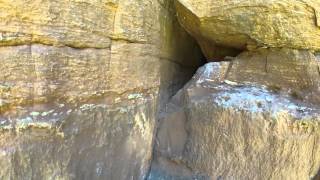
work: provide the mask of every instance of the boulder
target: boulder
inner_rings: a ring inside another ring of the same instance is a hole
[[[189,32],[197,39],[208,59],[221,58],[227,55],[232,55],[236,53],[236,50],[253,49],[257,47],[284,47],[298,49],[320,50],[320,2],[316,0],[303,0],[299,1],[291,0],[244,0],[246,1],[230,0],[226,1],[222,0],[176,0],[176,7],[179,20],[183,26]],[[222,49],[221,47],[228,47],[230,50]]]
[[[302,99],[292,96],[289,86],[300,93],[304,93],[297,84],[307,82],[317,82],[319,76],[311,73],[319,73],[312,70],[318,67],[317,61],[311,52],[285,49],[263,49],[256,52],[245,52],[229,62],[212,62],[201,67],[189,83],[175,95],[167,106],[167,109],[162,116],[157,134],[156,155],[170,160],[187,167],[195,174],[205,174],[212,179],[312,179],[319,172],[320,166],[320,118],[320,108],[318,103],[314,103],[309,99]],[[267,72],[263,65],[266,53],[270,56]],[[315,83],[305,83],[304,87],[312,91]],[[177,132],[184,132],[184,136],[176,136]],[[272,88],[272,83],[276,83],[279,88]]]
[[[312,52],[305,50],[295,50],[284,48],[278,49],[271,48],[273,49],[260,49],[253,51],[244,52],[232,60],[228,68],[229,68],[225,78],[231,81],[242,83],[262,85],[266,86],[270,90],[272,90],[278,93],[285,93],[296,99],[309,103],[320,104],[319,94],[320,96],[320,62]]]

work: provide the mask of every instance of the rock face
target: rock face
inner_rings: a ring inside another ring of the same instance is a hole
[[[226,78],[231,81],[250,84],[263,85],[274,91],[281,93],[282,92],[288,92],[292,97],[308,103],[312,102],[316,104],[320,103],[319,95],[320,89],[320,73],[319,69],[320,65],[320,61],[316,59],[315,55],[309,51],[303,50],[295,50],[284,48],[280,49],[259,49],[255,51],[245,52],[241,54],[231,61]]]
[[[194,174],[206,174],[212,179],[310,179],[316,176],[320,168],[320,121],[319,117],[320,107],[318,103],[310,103],[305,93],[294,83],[303,84],[307,91],[314,88],[320,77],[311,70],[320,66],[312,53],[305,51],[282,49],[273,49],[267,50],[263,49],[252,52],[244,52],[230,62],[219,62],[209,63],[202,67],[188,84],[171,100],[162,116],[157,137],[157,154],[179,164],[189,167]],[[262,65],[266,54],[270,56],[267,71]],[[296,87],[295,91],[303,94],[302,99],[292,95],[293,90],[287,87]],[[277,84],[280,88],[275,87],[273,83]]]
[[[320,47],[320,29],[319,22],[320,2],[315,0],[297,1],[283,0],[277,1],[273,0],[269,1],[259,0],[242,1],[232,0],[225,1],[203,0],[176,0],[175,5],[179,21],[186,30],[197,40],[209,61],[221,61],[209,63],[199,69],[190,82],[174,96],[164,109],[159,117],[160,121],[156,138],[155,153],[155,162],[152,166],[149,178],[158,177],[160,170],[164,175],[160,178],[173,176],[178,179],[305,179],[318,178],[320,170],[320,101],[319,97],[320,69],[319,53]],[[174,174],[171,170],[179,167],[188,171],[177,170]]]
[[[0,179],[40,179],[94,179],[126,180],[133,179],[310,179],[320,175],[320,54],[320,4],[318,0],[241,0],[70,0],[66,1],[50,0],[1,0],[0,7]],[[196,75],[185,85],[205,58],[202,51],[209,61],[222,61],[207,64],[198,70]]]
[[[151,164],[157,110],[164,105],[170,96],[179,89],[199,65],[202,54],[195,41],[180,26],[174,15],[173,1],[133,0],[89,0],[54,1],[50,0],[32,1],[20,0],[16,1],[6,0],[0,2],[0,125],[0,152],[0,163],[2,167],[0,171],[0,179],[143,179],[147,174]]]
[[[284,47],[298,49],[320,50],[320,2],[316,0],[247,0],[243,1],[235,0],[177,0],[176,4],[179,20],[184,27],[198,40],[208,59],[217,58],[222,58],[226,55],[237,53],[234,49],[249,49],[257,47]],[[221,50],[221,47],[227,47],[232,49],[226,50]]]
[[[145,177],[149,167],[150,159],[152,152],[152,144],[156,104],[153,99],[150,97],[123,104],[108,105],[102,104],[84,104],[79,107],[61,106],[51,106],[52,111],[38,111],[16,118],[14,126],[8,122],[2,121],[0,146],[1,144],[1,150],[0,163],[4,168],[1,169],[1,179],[106,179],[120,179],[141,178]]]

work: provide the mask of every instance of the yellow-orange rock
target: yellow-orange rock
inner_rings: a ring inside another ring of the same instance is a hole
[[[0,170],[0,179],[142,179],[146,177],[151,161],[156,118],[159,109],[175,91],[179,89],[199,64],[201,53],[195,41],[180,26],[174,14],[172,1],[136,0],[72,0],[68,1],[48,0],[24,1],[0,0],[0,146],[0,164],[5,167]]]
[[[243,0],[245,1],[233,0],[176,0],[176,6],[179,20],[184,27],[198,40],[209,59],[217,56],[234,54],[233,49],[250,49],[263,46],[270,47],[284,47],[298,49],[320,50],[320,2],[316,0]],[[229,51],[217,49],[213,47],[222,47],[232,48]],[[211,51],[217,51],[215,54]]]

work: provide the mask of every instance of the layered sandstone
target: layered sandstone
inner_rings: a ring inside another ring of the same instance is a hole
[[[47,0],[2,0],[0,4],[0,163],[0,179],[208,179],[310,179],[320,175],[320,105],[320,69],[320,39],[319,2],[315,0],[243,0],[217,0],[71,0],[67,1]],[[190,81],[185,84],[204,60],[198,42],[208,61],[222,61],[207,64],[199,69]],[[180,91],[168,102],[181,87]]]
[[[176,90],[180,88],[200,63],[201,53],[195,42],[180,26],[174,15],[173,1],[134,0],[89,0],[53,1],[49,0],[31,1],[13,1],[9,0],[0,2],[0,108],[0,145],[0,164],[4,167],[0,171],[0,179],[142,179],[147,176],[152,158],[153,138],[158,110]]]
[[[231,54],[235,54],[237,49],[251,49],[259,47],[284,47],[298,49],[320,50],[320,2],[316,0],[247,0],[243,1],[235,0],[176,0],[176,7],[179,20],[183,26],[197,39],[205,53],[209,59],[218,58]],[[224,49],[220,47],[227,47],[229,50]]]

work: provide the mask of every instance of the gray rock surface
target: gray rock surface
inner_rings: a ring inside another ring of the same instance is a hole
[[[30,107],[29,111],[21,112],[18,116],[8,115],[7,118],[1,118],[0,163],[2,167],[0,179],[103,179],[144,179],[148,173],[151,160],[153,136],[155,123],[155,111],[157,105],[152,97],[145,97],[141,96],[130,101],[109,105],[99,102],[93,102],[89,104],[82,104],[76,107],[65,104]]]
[[[297,99],[290,94],[290,90],[284,88],[278,91],[268,88],[268,83],[278,82],[279,87],[286,87],[287,83],[296,83],[300,78],[313,79],[306,76],[300,76],[315,66],[315,58],[305,59],[296,64],[293,58],[282,59],[280,55],[277,61],[270,61],[270,71],[261,71],[260,66],[251,64],[258,64],[261,57],[253,52],[246,52],[229,62],[219,62],[209,63],[200,68],[192,80],[181,90],[175,96],[167,106],[168,108],[161,119],[161,123],[157,136],[156,156],[168,158],[190,168],[193,173],[203,173],[214,179],[310,179],[316,175],[320,168],[320,106],[307,100]],[[179,132],[185,132],[185,136],[175,136]],[[281,66],[282,63],[292,63],[292,66]],[[273,49],[267,53],[274,54]],[[306,52],[292,51],[301,54]],[[272,67],[279,67],[273,71]],[[306,58],[315,56],[302,56]],[[280,75],[282,72],[288,76]],[[300,68],[302,66],[310,69]],[[244,76],[236,76],[242,74]]]

